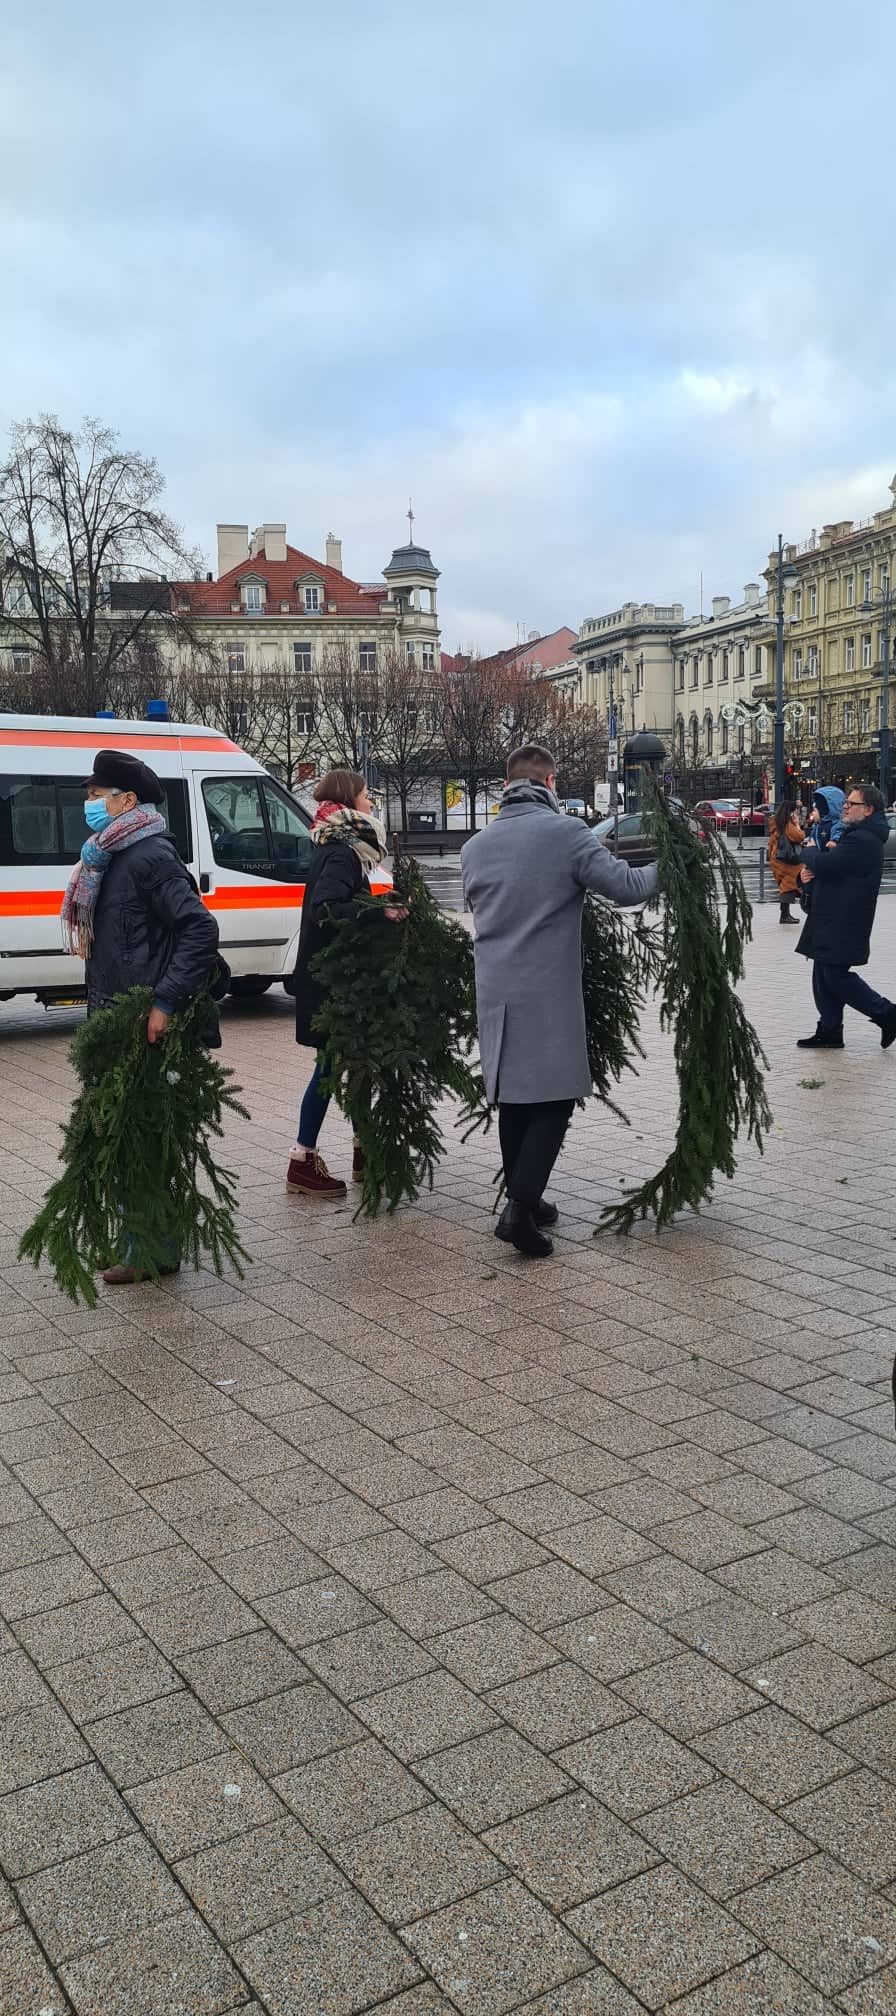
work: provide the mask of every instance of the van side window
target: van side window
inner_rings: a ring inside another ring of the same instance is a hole
[[[202,789],[209,823],[214,860],[218,866],[275,880],[304,882],[313,848],[308,833],[308,823],[296,802],[269,779],[239,775],[203,779]]]
[[[65,866],[74,864],[88,835],[83,809],[86,792],[83,780],[45,775],[20,775],[0,774],[0,866]],[[192,849],[186,787],[182,780],[165,780],[165,798],[160,808],[182,860],[190,861]]]

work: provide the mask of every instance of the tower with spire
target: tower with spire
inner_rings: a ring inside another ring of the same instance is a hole
[[[437,668],[439,639],[436,585],[440,576],[429,550],[416,543],[414,536],[416,517],[410,498],[407,513],[409,537],[406,543],[396,547],[383,571],[396,612],[396,629],[401,648],[408,658],[432,669]]]

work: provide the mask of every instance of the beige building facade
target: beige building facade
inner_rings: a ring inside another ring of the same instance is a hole
[[[710,614],[685,618],[683,604],[628,603],[606,615],[584,621],[574,647],[580,700],[592,703],[607,720],[615,707],[620,737],[645,729],[661,736],[674,766],[732,767],[745,754],[757,756],[768,734],[754,710],[766,678],[770,635],[766,595],[757,583],[748,583],[738,604],[723,594],[713,599]]]

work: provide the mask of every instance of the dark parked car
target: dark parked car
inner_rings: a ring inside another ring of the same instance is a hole
[[[644,830],[644,819],[641,813],[620,813],[618,820],[618,848],[614,838],[614,819],[612,815],[599,821],[593,829],[598,838],[613,852],[617,853],[619,858],[636,867],[647,865],[655,859],[655,852]],[[679,813],[685,811],[682,801],[673,797],[668,801]]]

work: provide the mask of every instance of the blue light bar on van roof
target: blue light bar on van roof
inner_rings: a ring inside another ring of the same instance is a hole
[[[97,710],[95,718],[100,719],[107,719],[111,720],[116,718],[115,710],[110,709],[106,710]]]
[[[168,721],[170,717],[168,701],[164,699],[151,699],[146,704],[145,716],[147,720],[155,720]]]

